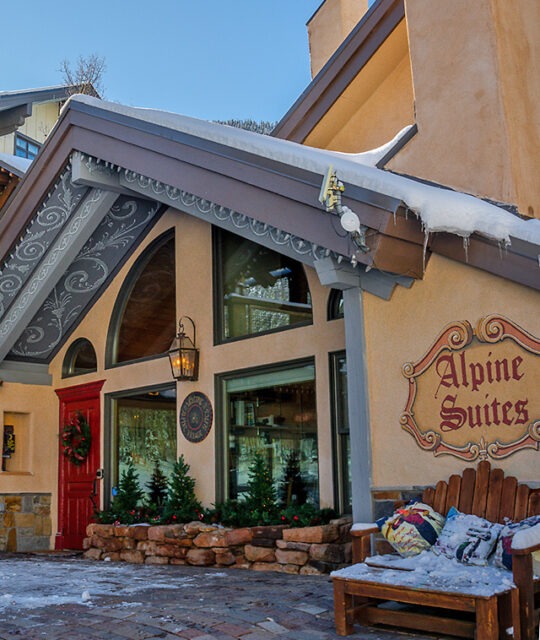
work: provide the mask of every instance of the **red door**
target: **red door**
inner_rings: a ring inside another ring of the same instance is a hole
[[[56,390],[60,403],[59,483],[58,531],[56,535],[55,549],[81,549],[86,528],[93,514],[92,498],[97,470],[100,468],[100,393],[104,380],[96,382]],[[63,455],[61,440],[64,425],[70,421],[80,411],[90,426],[92,441],[89,455],[81,465],[75,465]],[[99,482],[98,493],[95,497],[96,504],[99,505]]]

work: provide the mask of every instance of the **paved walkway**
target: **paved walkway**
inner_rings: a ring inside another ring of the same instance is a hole
[[[64,639],[69,640],[179,640],[322,640],[338,638],[334,630],[331,580],[326,576],[302,576],[250,571],[209,569],[184,566],[143,566],[114,563],[91,562],[76,558],[0,555],[0,640]],[[408,640],[428,637],[378,629],[357,628],[357,633],[348,637],[352,640],[363,638],[387,640]]]

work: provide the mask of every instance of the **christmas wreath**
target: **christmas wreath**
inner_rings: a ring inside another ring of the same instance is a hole
[[[63,427],[62,439],[63,453],[74,465],[81,465],[86,459],[89,453],[91,445],[91,431],[88,423],[80,411]]]

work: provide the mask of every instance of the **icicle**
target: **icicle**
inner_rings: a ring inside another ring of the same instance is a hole
[[[328,249],[326,249],[325,254],[325,255],[327,258],[330,254],[330,250]]]
[[[355,255],[354,254],[351,258],[351,263],[353,267],[356,267],[357,263],[357,259]]]
[[[339,255],[337,259],[338,264],[341,264],[342,260],[343,260],[343,256],[341,255]]]
[[[465,253],[466,262],[468,263],[468,247],[469,249],[470,240],[469,236],[465,236],[467,237],[463,237],[463,245]]]
[[[425,274],[426,264],[426,256],[427,246],[429,239],[430,232],[426,229],[428,228],[424,228],[425,238],[424,237],[423,252],[423,271]]]

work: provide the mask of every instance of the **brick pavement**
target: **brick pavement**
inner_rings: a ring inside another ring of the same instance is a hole
[[[223,640],[328,640],[338,638],[334,630],[331,580],[326,576],[302,576],[277,573],[234,570],[224,571],[186,566],[148,567],[124,566],[120,573],[113,575],[116,565],[71,559],[67,570],[84,581],[86,572],[95,576],[97,566],[102,580],[108,584],[110,592],[102,596],[95,585],[89,603],[76,602],[23,608],[17,604],[16,595],[12,605],[0,609],[0,640]],[[14,580],[22,580],[19,572],[38,571],[44,581],[57,579],[62,582],[66,563],[58,558],[38,559],[21,556],[14,560],[12,556],[0,587],[0,602],[4,591],[9,590],[9,576],[15,576]],[[409,640],[435,637],[358,627],[351,640],[366,638],[373,640]],[[136,588],[131,589],[131,574]]]

